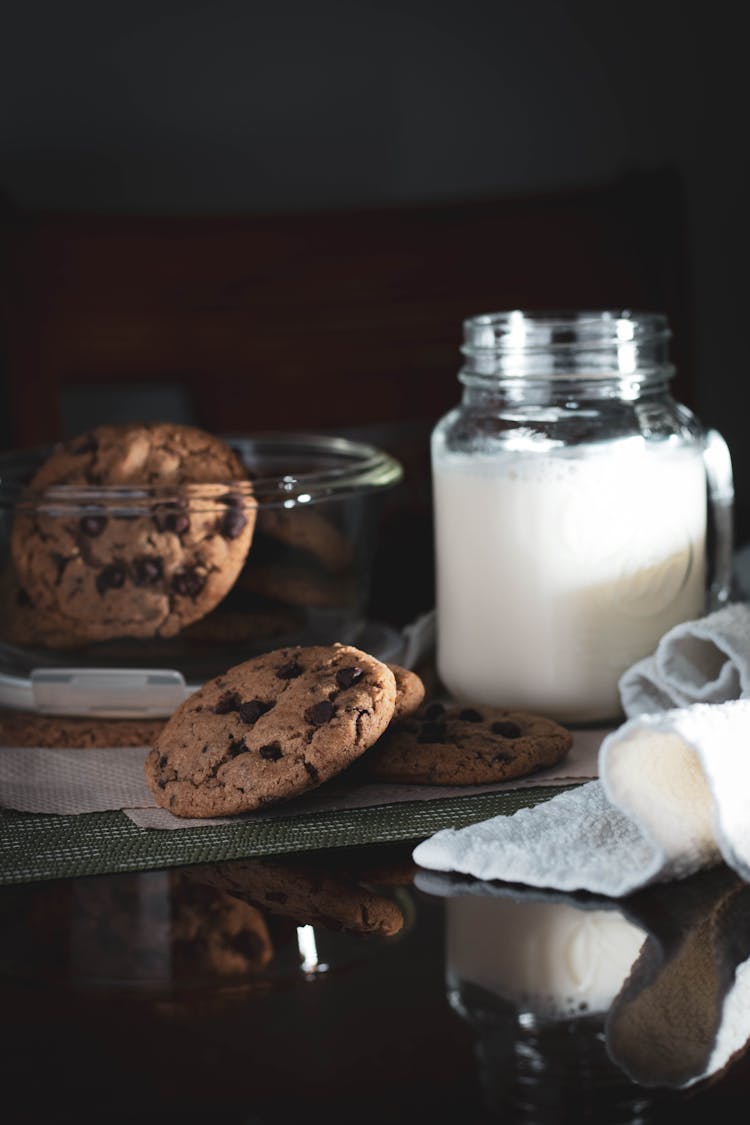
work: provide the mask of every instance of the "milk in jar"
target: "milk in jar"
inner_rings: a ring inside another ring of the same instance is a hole
[[[467,363],[460,376],[466,387],[461,406],[441,420],[432,434],[436,583],[437,671],[444,686],[457,700],[538,712],[568,723],[610,721],[620,716],[619,678],[634,662],[652,653],[662,635],[677,623],[702,616],[707,609],[706,576],[707,494],[704,432],[693,414],[670,398],[665,385],[672,372],[663,355],[667,323],[655,314],[636,323],[630,314],[556,314],[546,322],[540,314],[491,314],[468,322]]]
[[[580,721],[616,716],[620,708],[616,682],[627,667],[651,651],[670,626],[701,615],[705,606],[706,485],[702,456],[692,450],[651,448],[637,441],[575,457],[550,454],[532,459],[508,455],[484,458],[457,454],[437,455],[434,470],[437,602],[440,636],[439,675],[458,697],[484,703],[511,706]]]

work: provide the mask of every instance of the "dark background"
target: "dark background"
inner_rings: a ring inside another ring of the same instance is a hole
[[[670,294],[677,285],[675,343],[682,370],[679,395],[729,440],[736,472],[739,539],[750,533],[750,456],[745,443],[747,190],[745,43],[739,5],[552,0],[521,3],[483,0],[289,0],[272,5],[234,0],[135,0],[128,4],[87,1],[27,0],[4,16],[0,47],[0,195],[4,219],[8,339],[3,358],[7,402],[37,379],[36,360],[19,359],[18,336],[39,349],[50,332],[37,307],[52,315],[67,285],[51,252],[32,252],[14,237],[43,215],[176,220],[182,217],[288,216],[493,202],[534,200],[538,224],[559,199],[654,175],[670,186],[660,214],[649,208],[649,187],[641,188],[628,220],[648,246],[673,222],[681,232],[660,250],[673,265]],[[459,313],[488,311],[470,304],[470,269],[451,279],[456,294],[466,280],[466,307],[448,302],[401,326],[404,341],[433,333],[458,357]],[[487,276],[497,273],[497,302],[534,301],[526,284],[513,285],[526,236],[522,230],[507,258],[501,241],[475,251]],[[86,380],[69,388],[58,415],[63,429],[74,429],[98,403]],[[351,385],[350,410],[339,407],[329,415],[338,426],[364,419],[374,384]],[[168,386],[151,387],[151,409],[179,414],[182,406]],[[252,409],[238,401],[242,428],[263,428],[260,382]],[[122,267],[114,255],[89,268],[107,286]],[[10,408],[4,412],[3,444],[25,441]],[[614,227],[607,261],[617,277],[617,245],[632,241]],[[403,265],[393,257],[378,264],[384,279],[396,278]],[[123,386],[108,389],[101,410],[116,412]],[[536,273],[545,274],[544,245],[538,237],[533,249]],[[352,276],[357,276],[357,231],[348,242]],[[423,403],[428,419],[443,405],[438,396]],[[286,377],[310,382],[302,362]],[[368,326],[362,321],[361,356],[368,352]],[[33,289],[46,269],[53,280]],[[27,300],[21,313],[14,305],[22,291]],[[46,390],[39,374],[39,411]],[[610,278],[601,293],[618,293]],[[446,254],[445,278],[456,268]],[[181,238],[167,226],[167,241]]]

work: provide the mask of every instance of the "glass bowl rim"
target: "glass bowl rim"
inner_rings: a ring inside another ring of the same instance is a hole
[[[55,446],[6,451],[0,455],[0,510],[11,507],[34,511],[42,500],[46,509],[63,510],[66,515],[73,509],[116,505],[125,509],[168,503],[172,499],[187,497],[193,502],[204,501],[213,505],[229,502],[238,507],[288,507],[365,494],[394,486],[403,478],[403,465],[388,452],[372,444],[338,436],[300,431],[274,431],[220,436],[239,453],[245,463],[253,454],[260,460],[282,456],[287,449],[298,457],[331,458],[334,463],[327,467],[283,474],[262,472],[248,481],[224,481],[210,483],[151,486],[132,483],[121,485],[58,484],[33,491],[24,481],[7,477],[12,468],[24,466],[32,473],[53,451]]]

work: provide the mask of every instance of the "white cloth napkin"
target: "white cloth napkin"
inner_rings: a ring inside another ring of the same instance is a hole
[[[694,703],[722,703],[750,694],[750,604],[737,601],[701,619],[678,624],[663,636],[654,653],[635,664],[622,675],[619,684],[620,695],[625,715],[631,717],[640,714],[688,706]]]
[[[568,891],[580,890],[620,897],[648,884],[678,879],[723,860],[750,882],[750,699],[717,704],[701,704],[633,718],[605,737],[599,751],[599,779],[508,817],[498,817],[457,830],[442,830],[415,848],[414,859],[422,867],[465,874],[484,880],[499,880]]]

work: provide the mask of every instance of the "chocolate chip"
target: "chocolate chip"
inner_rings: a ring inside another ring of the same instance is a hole
[[[152,585],[160,581],[163,577],[163,563],[161,558],[157,556],[144,556],[134,560],[133,565],[133,578],[134,584],[138,587]]]
[[[483,721],[483,717],[476,709],[468,708],[461,711],[458,716],[459,719],[464,721],[474,723]]]
[[[33,604],[28,592],[24,588],[20,588],[17,593],[16,598],[16,602],[18,606],[27,607],[31,607]]]
[[[439,703],[432,703],[424,710],[424,717],[428,720],[435,720],[440,718],[445,712],[444,706]]]
[[[98,516],[91,515],[81,518],[79,525],[82,533],[90,537],[94,538],[99,536],[107,525],[107,518],[103,516]]]
[[[127,576],[127,571],[125,566],[120,563],[113,563],[103,568],[97,575],[95,583],[98,593],[102,595],[109,590],[119,589],[124,586]]]
[[[338,685],[342,690],[348,689],[360,680],[364,674],[364,670],[356,666],[341,668],[336,674],[335,678]]]
[[[190,527],[190,521],[188,516],[184,512],[173,510],[176,505],[170,508],[163,507],[157,508],[153,515],[153,519],[158,531],[163,532],[171,532],[178,535],[186,534]]]
[[[283,680],[290,680],[299,677],[303,672],[302,666],[295,660],[281,666],[276,670],[276,677]]]
[[[307,722],[315,726],[321,726],[331,721],[337,711],[335,705],[328,700],[323,700],[306,709],[304,713],[304,717]]]
[[[228,751],[229,757],[235,757],[248,751],[247,745],[243,739],[236,740],[232,739],[229,744]]]
[[[243,507],[243,497],[238,493],[227,493],[219,498],[219,502],[224,504],[229,507]]]
[[[445,723],[435,722],[425,722],[422,725],[417,738],[417,742],[422,743],[445,743],[447,732]]]
[[[176,572],[172,578],[171,587],[174,592],[179,595],[189,597],[194,599],[200,594],[204,587],[206,578],[191,567],[184,570]]]
[[[259,755],[266,760],[277,761],[283,756],[283,752],[278,741],[259,747]]]
[[[167,755],[162,755],[159,759],[158,768],[162,770],[166,768],[168,761]]]
[[[264,714],[271,710],[275,704],[274,702],[268,702],[258,699],[254,699],[249,701],[241,703],[238,708],[240,718],[249,725],[254,724]]]
[[[218,530],[222,537],[229,540],[233,540],[238,538],[247,524],[247,518],[238,508],[233,507],[226,512],[219,522],[218,526]]]
[[[502,720],[494,722],[490,728],[493,733],[509,739],[515,739],[521,736],[522,732],[520,727],[515,722]]]
[[[238,693],[234,692],[225,692],[212,709],[213,714],[225,714],[239,710],[241,701]]]

